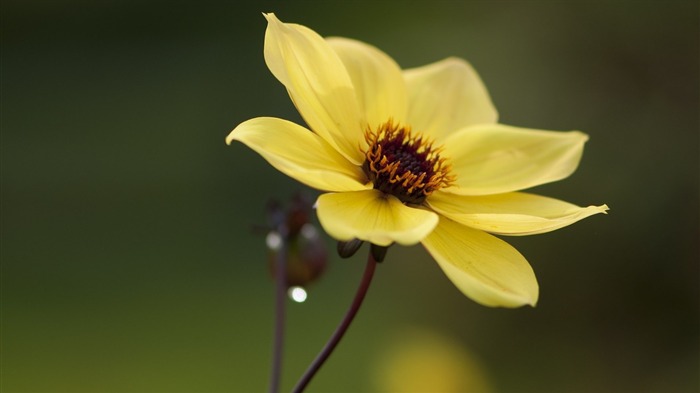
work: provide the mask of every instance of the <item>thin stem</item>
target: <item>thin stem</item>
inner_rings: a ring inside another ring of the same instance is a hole
[[[286,259],[287,255],[287,242],[285,234],[281,233],[281,243],[276,256],[275,276],[276,280],[275,301],[275,325],[273,351],[273,356],[269,392],[274,393],[279,392],[282,364],[282,355],[284,342],[285,308],[286,301],[285,294],[287,287],[286,275],[287,263]]]
[[[327,343],[309,367],[293,389],[293,393],[301,393],[305,388],[330,355],[346,332],[358,311],[364,299],[374,274],[375,268],[377,263],[370,251],[362,280],[351,305],[344,317]]]

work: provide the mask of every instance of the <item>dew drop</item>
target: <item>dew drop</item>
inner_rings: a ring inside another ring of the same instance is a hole
[[[276,251],[280,249],[282,245],[282,238],[279,233],[276,232],[276,231],[272,231],[267,234],[266,239],[266,243],[267,247],[271,250]]]
[[[288,293],[289,297],[294,301],[298,303],[303,303],[307,298],[307,293],[305,289],[301,287],[297,286],[294,286],[289,288]]]
[[[301,233],[303,237],[307,240],[312,240],[318,237],[318,232],[315,227],[311,224],[307,224],[302,225],[304,226],[301,229]]]

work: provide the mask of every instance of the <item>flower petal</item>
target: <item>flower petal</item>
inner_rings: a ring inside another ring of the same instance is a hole
[[[424,239],[422,243],[438,263],[448,277],[464,294],[480,304],[487,306],[516,307],[528,304],[534,306],[538,299],[539,289],[533,270],[523,256],[509,244],[487,233],[467,227],[441,216],[440,222],[433,232]]]
[[[322,37],[309,28],[299,25],[281,23],[274,14],[264,14],[268,22],[265,38],[264,56],[268,67],[277,79],[285,85],[296,107],[311,129],[322,137],[352,162],[358,165],[362,163],[364,156],[358,147],[363,140],[363,117],[360,111],[351,80],[339,58]]]
[[[449,136],[444,143],[444,156],[450,160],[456,180],[453,186],[443,191],[465,195],[479,195],[503,193],[525,189],[567,177],[576,169],[582,156],[584,144],[588,138],[586,134],[577,131],[565,132],[557,132],[519,128],[498,124],[469,127]]]
[[[607,205],[597,206],[580,207],[560,200],[527,193],[514,193],[480,196],[463,196],[438,191],[432,194],[428,199],[429,206],[438,213],[467,226],[492,233],[504,235],[528,235],[549,232],[567,226],[592,215],[600,213],[606,213],[608,209]]]
[[[294,123],[276,118],[261,117],[252,119],[238,125],[226,138],[226,143],[230,144],[233,140],[238,140],[257,152],[277,169],[289,176],[311,187],[326,191],[351,191],[365,189],[370,187],[361,168],[348,161],[320,137],[312,132]]]
[[[393,59],[383,52],[375,47],[355,40],[337,37],[326,38],[326,40],[339,56],[345,66],[354,86],[361,110],[365,115],[370,127],[375,128],[391,119],[400,122],[405,120],[407,105],[406,87],[400,68]]]
[[[413,129],[431,135],[434,139],[439,141],[450,133],[467,126],[484,123],[496,123],[498,118],[497,112],[484,85],[476,72],[468,62],[458,58],[448,58],[441,61],[418,68],[404,70],[404,76],[408,87],[409,101],[408,121]]]
[[[388,246],[394,242],[404,245],[410,245],[418,243],[433,230],[438,221],[438,217],[435,213],[426,210],[408,207],[394,197],[373,189],[369,190],[341,193],[332,193],[320,195],[316,204],[319,221],[325,230],[333,237],[342,241],[347,241],[355,238],[373,243],[382,246]]]

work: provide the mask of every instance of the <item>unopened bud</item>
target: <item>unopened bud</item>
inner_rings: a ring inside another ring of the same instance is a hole
[[[337,252],[341,258],[348,258],[353,256],[359,249],[363,245],[363,241],[356,238],[345,242],[340,240],[337,244]]]
[[[377,263],[383,262],[383,261],[390,246],[379,246],[375,244],[372,244],[370,250],[371,254]]]
[[[280,204],[273,202],[268,205],[268,216],[269,224],[273,229],[268,233],[266,241],[270,251],[269,266],[272,277],[277,277],[277,262],[278,252],[285,252],[286,270],[286,288],[305,287],[319,278],[326,269],[328,256],[325,244],[314,224],[310,222],[311,204],[307,199],[300,195],[296,195],[292,200],[288,209],[283,209]]]

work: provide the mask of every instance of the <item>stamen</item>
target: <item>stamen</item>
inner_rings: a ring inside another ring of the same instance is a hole
[[[374,184],[374,188],[398,198],[404,203],[421,204],[429,194],[441,188],[450,186],[454,179],[450,173],[450,167],[446,159],[439,156],[442,149],[433,147],[433,143],[420,135],[416,136],[412,134],[409,127],[396,125],[390,119],[375,130],[368,129],[365,133],[365,139],[369,147],[365,153],[366,159],[363,165],[363,169],[369,178]]]

